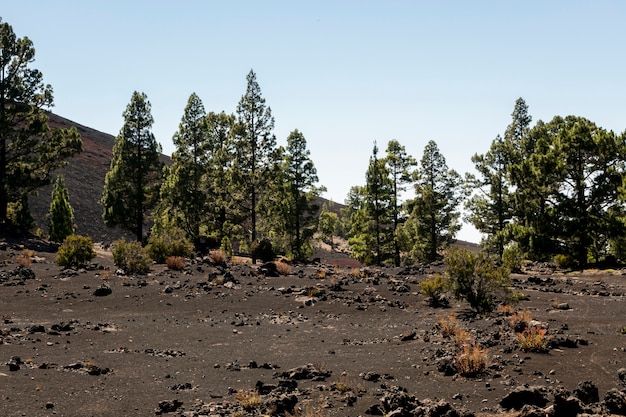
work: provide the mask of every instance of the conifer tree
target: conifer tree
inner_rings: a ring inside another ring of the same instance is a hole
[[[283,172],[285,176],[284,188],[286,196],[283,198],[285,229],[289,237],[290,250],[295,260],[300,261],[306,260],[311,248],[310,244],[315,228],[315,219],[313,215],[320,207],[314,204],[315,200],[320,194],[322,190],[314,185],[318,182],[317,171],[310,155],[304,135],[296,129],[290,133],[287,139],[287,146],[284,153],[284,165]]]
[[[53,106],[52,86],[44,84],[42,73],[38,70],[29,67],[34,60],[35,50],[31,40],[26,37],[17,38],[11,26],[0,19],[0,226],[8,221],[8,205],[13,203],[20,207],[16,212],[24,220],[31,218],[28,212],[27,196],[39,187],[50,184],[52,180],[51,173],[65,165],[66,159],[81,151],[82,143],[80,136],[75,128],[65,129],[49,129],[48,118],[44,109]]]
[[[348,242],[355,257],[365,263],[375,263],[380,265],[392,256],[393,234],[392,183],[388,170],[385,164],[385,160],[378,157],[378,148],[375,141],[366,174],[366,184],[362,187],[353,187],[347,203],[347,216],[349,223],[349,237]]]
[[[276,172],[279,154],[276,144],[276,139],[273,133],[274,121],[270,107],[266,106],[260,87],[256,80],[256,74],[251,70],[247,77],[247,88],[237,107],[237,116],[235,134],[235,145],[236,153],[234,178],[235,182],[234,189],[241,189],[242,196],[241,207],[247,215],[250,225],[250,244],[255,243],[259,240],[257,234],[258,230],[257,219],[258,206],[261,199],[266,196],[265,192],[270,188],[271,182],[276,180],[277,176],[271,174]],[[253,258],[253,263],[257,260]]]
[[[123,114],[124,124],[115,140],[110,168],[106,175],[104,191],[101,201],[104,209],[103,216],[106,225],[112,227],[119,226],[135,234],[137,241],[141,242],[143,238],[143,231],[147,212],[154,207],[157,200],[161,178],[161,164],[159,160],[160,146],[156,141],[151,131],[153,120],[150,103],[144,93],[134,92],[130,102]]]
[[[477,230],[485,235],[482,244],[488,252],[496,254],[501,259],[508,239],[506,235],[507,226],[511,224],[514,206],[513,195],[510,190],[509,171],[510,165],[507,157],[505,143],[499,134],[492,143],[488,152],[480,155],[476,154],[471,158],[480,176],[467,175],[467,183],[475,193],[466,203],[468,214],[467,219]]]
[[[55,242],[63,242],[66,237],[74,233],[74,213],[69,200],[69,193],[65,183],[63,175],[59,174],[54,185],[49,213],[49,231],[50,239]]]
[[[444,157],[434,141],[429,141],[424,150],[415,184],[416,198],[408,202],[410,216],[404,226],[404,232],[409,238],[411,242],[411,255],[422,262],[432,262],[438,258],[438,250],[450,244],[456,234],[460,229],[461,225],[459,221],[460,214],[458,207],[464,197],[464,191],[462,178],[457,172],[448,168]]]
[[[406,184],[410,183],[412,178],[412,169],[417,165],[417,161],[410,155],[406,154],[406,149],[396,140],[390,140],[387,146],[385,162],[387,168],[389,172],[391,183],[391,206],[393,222],[393,239],[394,261],[394,266],[400,266],[400,243],[398,237],[398,228],[406,219],[401,211],[400,194],[406,190]]]
[[[160,192],[160,198],[157,211],[159,217],[167,217],[159,221],[181,228],[191,242],[196,242],[200,234],[201,225],[206,222],[209,209],[207,192],[206,175],[209,153],[209,143],[206,122],[206,115],[203,104],[199,97],[194,92],[189,98],[177,132],[173,135],[173,142],[176,148],[172,156],[173,165],[166,169],[166,178]]]

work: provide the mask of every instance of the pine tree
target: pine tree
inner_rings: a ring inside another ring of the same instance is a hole
[[[166,178],[162,187],[158,208],[159,216],[166,216],[161,221],[180,228],[185,232],[187,238],[196,243],[200,233],[201,225],[207,221],[207,213],[209,209],[207,190],[207,169],[209,153],[209,141],[204,107],[199,97],[194,92],[189,98],[182,117],[178,130],[173,137],[173,142],[176,148],[172,156],[173,164],[167,171]]]
[[[63,242],[66,237],[74,233],[74,213],[69,200],[69,193],[65,183],[63,175],[58,174],[52,193],[52,199],[49,212],[49,231],[50,239],[55,242]]]
[[[0,19],[0,226],[8,221],[8,205],[13,203],[20,207],[17,211],[24,220],[30,218],[28,211],[27,196],[39,187],[50,184],[52,180],[51,173],[65,165],[66,159],[81,151],[82,141],[75,128],[51,130],[48,125],[48,118],[44,109],[53,105],[52,87],[43,83],[42,72],[28,67],[34,60],[35,50],[31,41],[27,37],[17,38],[11,26]]]
[[[482,243],[488,252],[497,254],[501,260],[508,239],[506,235],[507,225],[511,224],[513,213],[513,194],[510,190],[510,183],[508,178],[509,164],[503,139],[498,135],[492,143],[488,152],[482,155],[476,154],[471,158],[480,177],[476,177],[472,175],[467,175],[467,182],[475,193],[466,203],[468,213],[467,219],[480,232],[486,235]]]
[[[332,200],[329,204],[323,204],[322,208],[319,215],[318,224],[318,231],[321,235],[323,239],[328,240],[330,244],[332,251],[335,247],[334,241],[334,237],[339,233],[340,225],[340,220],[338,215],[334,212],[329,210],[329,205],[333,204]]]
[[[210,200],[207,228],[207,233],[216,235],[218,240],[222,241],[225,237],[232,241],[241,239],[243,229],[241,225],[243,221],[241,206],[236,203],[243,201],[241,190],[234,184],[234,175],[236,170],[235,159],[235,143],[233,139],[233,129],[235,122],[235,116],[224,113],[216,113],[210,112],[206,117],[206,121],[208,144],[208,152],[206,174],[208,202]]]
[[[130,102],[123,114],[124,124],[115,141],[110,169],[106,175],[103,196],[101,201],[104,209],[103,218],[107,226],[113,227],[118,225],[136,235],[137,241],[142,242],[145,214],[155,206],[158,196],[161,174],[161,164],[159,160],[160,148],[151,131],[153,120],[151,113],[151,106],[144,93],[134,92]]]
[[[406,149],[396,140],[391,140],[387,146],[385,163],[390,175],[391,183],[391,205],[393,221],[393,232],[394,262],[395,266],[400,266],[400,254],[401,250],[397,232],[400,224],[407,219],[401,214],[400,194],[406,190],[406,184],[410,183],[412,179],[412,169],[417,165],[417,161],[411,156],[406,153]]]
[[[392,185],[388,169],[385,164],[385,160],[378,157],[378,148],[375,141],[366,174],[366,184],[362,187],[353,187],[349,197],[352,201],[348,203],[349,232],[350,236],[348,242],[355,257],[365,263],[375,263],[380,265],[392,256],[393,234]]]
[[[257,234],[257,215],[260,199],[264,197],[266,192],[270,187],[272,181],[276,180],[276,175],[271,174],[276,172],[279,154],[276,145],[276,139],[273,133],[274,123],[270,108],[265,105],[265,100],[262,96],[260,87],[256,80],[256,74],[251,70],[247,77],[247,88],[237,107],[237,117],[235,133],[235,143],[236,153],[234,178],[235,182],[234,188],[241,190],[243,199],[241,206],[250,221],[250,244],[255,243],[259,240]],[[253,258],[253,263],[257,260]]]
[[[438,249],[449,245],[461,226],[459,221],[460,214],[458,207],[464,197],[464,191],[462,178],[456,171],[448,169],[445,159],[434,141],[429,141],[425,148],[420,164],[415,185],[416,198],[408,202],[410,213],[409,218],[403,227],[405,235],[409,236],[412,256],[424,262],[432,262],[438,258]]]
[[[284,173],[285,177],[284,188],[286,195],[283,199],[284,208],[285,230],[289,237],[290,250],[295,260],[304,262],[311,251],[310,243],[315,229],[315,219],[313,215],[319,207],[313,203],[323,190],[314,186],[318,181],[316,169],[310,155],[304,135],[296,129],[289,134],[284,155]]]

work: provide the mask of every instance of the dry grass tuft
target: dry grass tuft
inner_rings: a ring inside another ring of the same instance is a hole
[[[459,328],[459,322],[454,314],[452,314],[447,317],[441,317],[437,322],[436,326],[441,333],[443,337],[449,337],[453,336],[458,332]]]
[[[277,261],[275,262],[276,268],[279,274],[285,276],[290,274],[291,272],[291,265],[285,262],[281,261]]]
[[[166,265],[168,269],[179,271],[183,270],[185,267],[185,260],[183,257],[177,256],[170,256],[166,258]]]
[[[539,326],[534,326],[527,328],[522,332],[517,334],[519,347],[523,352],[546,352],[547,350],[549,338],[546,336],[547,330]]]
[[[458,373],[465,377],[475,377],[484,371],[487,365],[488,349],[483,347],[478,344],[473,345],[465,345],[461,347],[457,354],[455,362]]]
[[[227,259],[227,255],[226,254],[223,250],[219,249],[214,249],[216,250],[211,250],[209,253],[209,258],[213,264],[221,264],[225,263]]]
[[[32,261],[31,257],[24,253],[17,255],[17,261],[20,266],[24,267],[28,267],[31,265]]]
[[[246,391],[240,390],[235,394],[235,398],[239,403],[246,411],[250,411],[254,409],[258,408],[262,405],[263,401],[262,397],[261,397],[257,391]]]

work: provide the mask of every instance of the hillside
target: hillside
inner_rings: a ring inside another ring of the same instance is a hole
[[[103,191],[105,176],[109,169],[115,137],[80,124],[49,112],[49,124],[51,128],[68,128],[74,125],[81,135],[83,140],[83,152],[70,159],[68,165],[60,171],[64,176],[70,197],[70,201],[75,213],[76,233],[89,236],[96,242],[110,242],[123,236],[133,237],[125,234],[122,230],[105,227],[102,217],[102,208],[99,202]],[[29,203],[32,214],[38,227],[47,232],[47,221],[46,216],[49,210],[51,199],[52,185],[39,190],[39,195],[31,198]],[[333,203],[329,209],[338,213],[344,205]],[[166,164],[172,162],[168,156],[162,155],[163,160]],[[321,198],[317,203],[320,207],[329,200]]]

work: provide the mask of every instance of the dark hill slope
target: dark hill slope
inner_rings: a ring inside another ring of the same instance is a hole
[[[54,114],[49,113],[49,124],[51,128],[68,128],[74,125],[81,135],[83,142],[83,152],[70,159],[68,165],[60,171],[64,175],[70,198],[70,202],[75,212],[76,233],[83,235],[91,236],[94,241],[110,241],[122,236],[123,232],[119,230],[113,230],[105,226],[102,217],[102,208],[99,203],[103,190],[105,176],[109,168],[114,144],[114,136],[87,127]],[[30,203],[31,212],[38,227],[48,232],[46,216],[50,208],[52,185],[39,190],[38,196],[31,198]]]

